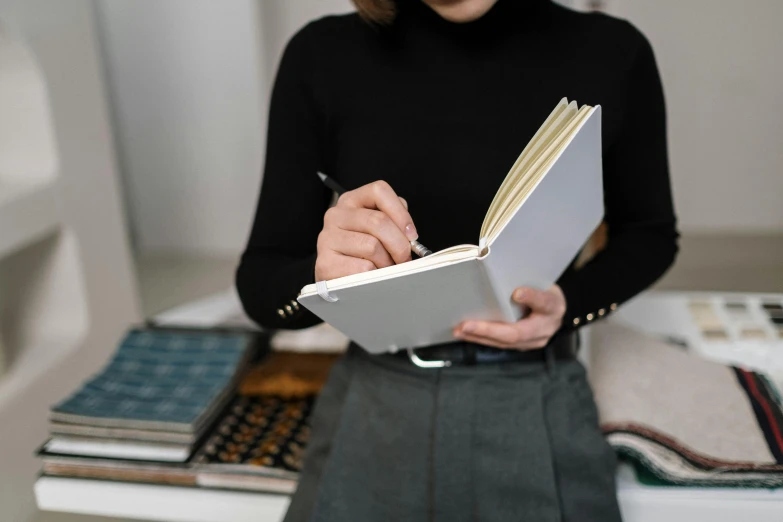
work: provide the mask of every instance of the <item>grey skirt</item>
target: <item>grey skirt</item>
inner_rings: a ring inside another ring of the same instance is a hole
[[[317,403],[312,419],[312,438],[306,451],[302,475],[285,522],[513,521],[613,522],[621,520],[615,491],[615,455],[598,429],[596,407],[582,365],[576,361],[559,361],[550,366],[543,363],[508,363],[420,370],[403,359],[389,355],[371,356],[354,344],[335,365]]]

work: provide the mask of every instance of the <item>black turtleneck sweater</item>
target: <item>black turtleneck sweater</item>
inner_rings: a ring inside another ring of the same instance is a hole
[[[558,281],[567,299],[565,329],[609,313],[612,308],[651,285],[672,263],[678,248],[668,173],[664,99],[653,52],[645,37],[629,23],[600,14],[579,14],[545,0],[499,0],[487,14],[473,22],[458,24],[444,20],[420,0],[400,0],[394,24],[381,28],[370,25],[354,14],[327,17],[308,24],[290,40],[280,64],[271,99],[266,160],[260,200],[247,247],[237,272],[237,289],[248,315],[266,328],[300,328],[318,323],[318,318],[303,309],[283,318],[279,312],[313,279],[317,239],[332,195],[315,174],[324,171],[349,190],[377,180],[385,180],[405,199],[423,242],[434,251],[459,244],[476,244],[485,212],[514,160],[561,97],[602,108],[605,219],[609,232],[608,247],[578,271],[569,267]]]

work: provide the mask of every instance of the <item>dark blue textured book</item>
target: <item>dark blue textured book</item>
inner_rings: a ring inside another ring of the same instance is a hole
[[[74,394],[52,408],[49,420],[68,423],[109,427],[129,427],[142,429],[198,433],[203,430],[209,422],[228,401],[237,383],[238,374],[248,357],[253,340],[253,334],[149,329],[138,329],[128,333],[110,362],[101,372],[90,379]]]

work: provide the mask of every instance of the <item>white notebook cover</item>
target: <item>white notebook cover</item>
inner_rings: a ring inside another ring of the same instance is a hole
[[[544,289],[552,285],[576,255],[603,217],[603,198],[600,106],[596,106],[550,169],[491,244],[485,256],[432,267],[423,271],[403,274],[389,279],[362,283],[350,287],[327,290],[337,301],[329,302],[315,292],[300,295],[297,301],[371,353],[390,352],[453,341],[452,328],[465,319],[513,321],[520,319],[521,311],[511,300],[513,289],[521,285]]]

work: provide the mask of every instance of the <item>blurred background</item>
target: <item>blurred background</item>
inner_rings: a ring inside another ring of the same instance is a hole
[[[208,284],[204,272],[223,282],[245,241],[259,187],[269,90],[283,46],[294,31],[313,18],[352,9],[348,0],[237,2],[138,2],[117,0],[98,3],[98,31],[115,131],[119,169],[123,181],[126,213],[142,285],[143,304],[154,309],[180,297],[157,282],[180,277]],[[780,234],[783,229],[782,118],[783,69],[780,58],[783,40],[775,26],[783,13],[783,5],[774,0],[742,2],[700,0],[649,2],[639,0],[571,1],[578,8],[599,8],[632,21],[650,38],[656,52],[667,94],[673,187],[684,247],[679,263],[662,285],[772,291],[771,283],[783,284],[779,269],[783,256]],[[754,265],[754,270],[723,271],[737,265]]]
[[[353,10],[349,0],[68,0],[0,0],[0,520],[21,521],[35,519],[32,485],[37,468],[31,454],[46,432],[46,408],[102,363],[127,325],[184,301],[228,289],[248,232],[260,187],[270,89],[283,47],[294,32],[313,18]],[[576,9],[598,9],[630,20],[651,39],[662,75],[668,105],[670,158],[675,203],[682,237],[679,261],[657,286],[665,289],[783,292],[783,37],[779,29],[783,6],[779,0],[591,0],[561,0]],[[40,515],[39,520],[88,520],[64,515]]]

